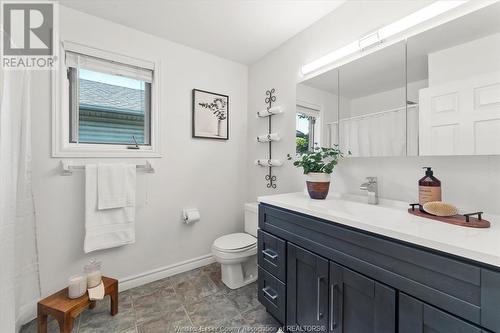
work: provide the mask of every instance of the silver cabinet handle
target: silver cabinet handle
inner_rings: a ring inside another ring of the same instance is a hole
[[[320,312],[320,306],[321,288],[321,282],[324,278],[323,276],[319,276],[317,279],[317,322],[318,320],[319,322],[323,315],[324,314]]]
[[[336,309],[339,305],[335,301],[335,294],[338,287],[338,283],[337,285],[336,283],[331,285],[330,290],[330,331],[333,333],[333,332],[337,325],[336,314]]]
[[[330,314],[329,318],[330,324],[330,331],[333,332],[335,324],[334,326],[334,293],[335,285],[331,284],[333,285],[330,285]]]
[[[262,250],[262,253],[266,256],[273,260],[277,258],[278,256],[279,255],[275,252],[269,249],[264,249],[266,250]]]
[[[273,300],[277,299],[278,295],[273,289],[269,287],[266,287],[261,290],[267,295],[265,296],[267,296]],[[273,294],[269,292],[270,290],[274,292],[274,294]]]

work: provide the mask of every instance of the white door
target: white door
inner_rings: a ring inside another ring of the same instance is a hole
[[[419,115],[419,147],[420,155],[487,155],[500,154],[500,72],[495,72],[448,83],[441,85],[420,90],[419,95],[420,110]]]

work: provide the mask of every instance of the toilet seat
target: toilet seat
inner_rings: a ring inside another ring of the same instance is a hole
[[[231,234],[225,235],[216,239],[213,244],[213,248],[221,252],[227,253],[240,252],[244,252],[253,248],[257,246],[257,239],[250,234],[242,233],[235,233]]]
[[[242,250],[232,251],[222,251],[212,246],[212,253],[219,263],[232,263],[241,262],[249,257],[257,254],[257,245],[255,245]]]

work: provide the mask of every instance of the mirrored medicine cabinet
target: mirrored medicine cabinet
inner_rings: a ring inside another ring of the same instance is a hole
[[[351,62],[297,84],[296,130],[297,152],[301,153],[315,146],[328,147],[338,144],[343,152],[351,151],[352,155],[361,157],[455,155],[500,155],[500,3],[495,3],[357,59]]]

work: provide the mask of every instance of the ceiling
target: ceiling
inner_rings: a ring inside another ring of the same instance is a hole
[[[301,83],[312,87],[350,98],[357,98],[405,86],[405,51],[404,42],[400,42],[347,64],[337,69],[331,70]],[[412,37],[408,39],[407,50],[407,62],[408,82],[428,79],[428,54],[500,32],[500,2],[499,2]],[[338,89],[338,82],[340,82],[340,93]]]
[[[62,5],[151,34],[244,64],[252,64],[274,49],[336,8],[344,2],[339,0],[180,0],[59,0]]]

